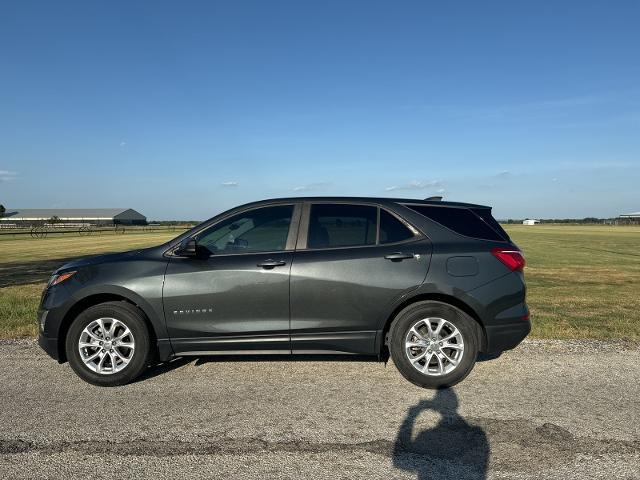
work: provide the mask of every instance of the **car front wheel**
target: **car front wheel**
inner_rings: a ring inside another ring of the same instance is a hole
[[[66,340],[66,352],[70,365],[77,375],[89,383],[100,386],[116,386],[128,383],[140,375],[147,365],[150,350],[149,333],[142,313],[134,306],[124,302],[107,302],[90,307],[78,315],[69,328]]]

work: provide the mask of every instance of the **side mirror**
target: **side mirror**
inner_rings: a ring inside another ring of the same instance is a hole
[[[186,238],[180,243],[178,247],[174,252],[176,255],[184,257],[197,257],[197,241],[193,238]]]

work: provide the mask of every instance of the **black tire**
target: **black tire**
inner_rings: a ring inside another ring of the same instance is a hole
[[[413,384],[425,388],[434,389],[451,387],[464,379],[471,371],[475,364],[479,349],[478,340],[478,326],[476,321],[464,312],[446,303],[434,301],[423,301],[408,306],[397,315],[392,324],[389,333],[389,349],[395,365],[402,375]],[[406,337],[411,327],[417,322],[428,317],[442,318],[455,326],[461,334],[464,345],[464,351],[460,361],[451,372],[438,376],[431,376],[420,372],[410,362],[404,347]]]
[[[89,383],[99,386],[117,386],[127,384],[139,376],[148,365],[150,354],[150,335],[142,313],[134,306],[126,302],[116,302],[103,303],[90,307],[79,314],[71,325],[67,334],[65,345],[67,358],[71,367],[78,376]],[[78,347],[78,343],[83,330],[95,320],[101,318],[112,318],[124,323],[129,329],[135,341],[135,348],[128,364],[120,371],[108,374],[97,373],[86,366],[81,357]]]

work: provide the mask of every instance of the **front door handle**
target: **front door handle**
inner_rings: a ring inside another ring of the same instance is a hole
[[[286,262],[284,261],[278,260],[268,259],[256,265],[259,267],[261,267],[265,269],[271,269],[278,266],[282,266],[286,264]]]
[[[410,254],[401,252],[395,252],[384,256],[386,257],[383,258],[393,261],[401,261],[405,259],[409,259],[414,258],[414,254]]]

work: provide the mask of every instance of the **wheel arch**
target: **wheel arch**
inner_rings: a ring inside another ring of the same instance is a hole
[[[462,311],[475,320],[477,338],[480,346],[479,351],[484,352],[487,348],[487,336],[485,327],[479,315],[470,305],[459,298],[454,296],[442,293],[431,292],[429,293],[423,293],[406,299],[395,308],[387,318],[382,333],[379,349],[380,358],[385,361],[389,358],[388,341],[388,334],[394,320],[401,311],[413,304],[424,301],[438,301],[452,306]]]
[[[98,293],[90,294],[80,299],[69,308],[65,314],[60,324],[57,346],[58,352],[58,362],[67,362],[65,345],[67,334],[72,323],[79,314],[90,307],[103,303],[110,302],[124,302],[136,308],[141,314],[149,331],[150,337],[150,345],[152,350],[157,350],[157,342],[158,338],[156,330],[148,314],[144,308],[130,298],[118,293]]]

